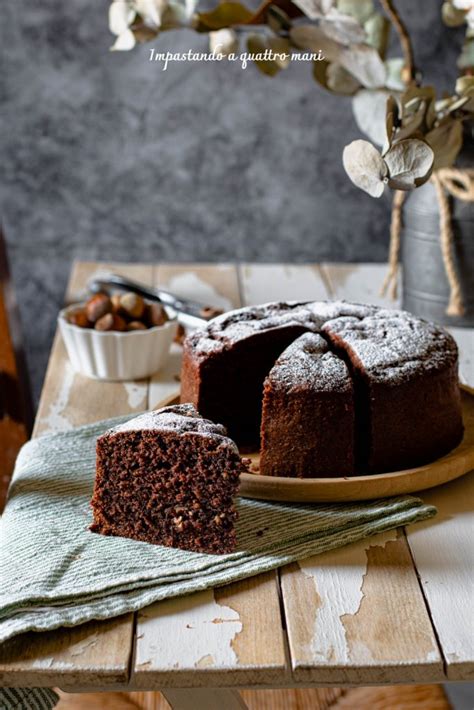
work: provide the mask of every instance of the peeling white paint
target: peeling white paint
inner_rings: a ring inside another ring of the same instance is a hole
[[[232,302],[227,298],[215,290],[212,285],[203,280],[194,272],[190,271],[178,275],[171,278],[166,288],[170,291],[183,297],[198,301],[204,304],[228,310],[233,308]]]
[[[238,613],[230,607],[219,604],[215,601],[212,590],[187,596],[158,603],[141,612],[138,619],[138,631],[141,637],[137,641],[137,668],[153,671],[175,668],[190,669],[203,666],[234,667],[238,665],[238,659],[231,643],[242,630],[242,624]]]
[[[127,395],[128,401],[128,406],[133,409],[142,409],[146,407],[147,399],[147,383],[138,383],[132,382],[130,383],[124,383],[124,387]]]
[[[320,605],[317,610],[311,648],[311,654],[320,661],[343,663],[349,662],[349,649],[346,637],[346,633],[341,617],[356,614],[363,598],[362,586],[367,569],[367,550],[372,546],[384,547],[390,541],[397,540],[397,531],[393,530],[379,535],[369,540],[364,540],[346,547],[304,560],[298,562],[303,573],[314,581],[317,593],[320,598]]]
[[[60,431],[65,431],[73,428],[73,425],[64,413],[67,409],[70,395],[74,380],[75,373],[70,363],[66,361],[64,375],[56,400],[55,399],[50,405],[47,415],[40,421],[43,429],[42,433],[52,433]]]

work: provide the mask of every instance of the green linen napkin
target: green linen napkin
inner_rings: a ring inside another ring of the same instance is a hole
[[[237,531],[238,551],[224,555],[199,554],[115,537],[106,537],[90,532],[91,512],[89,505],[94,479],[96,438],[107,429],[130,418],[121,417],[34,440],[25,445],[19,455],[4,515],[0,523],[0,642],[26,631],[43,631],[116,616],[145,607],[155,601],[222,585],[404,525],[429,518],[436,513],[436,509],[411,496],[351,504],[290,505],[240,499],[238,503],[240,515]]]

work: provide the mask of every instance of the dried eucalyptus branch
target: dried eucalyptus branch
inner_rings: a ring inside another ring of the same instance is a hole
[[[138,43],[153,40],[166,30],[186,28],[208,35],[210,50],[235,61],[244,39],[248,56],[260,71],[271,77],[286,69],[294,58],[310,57],[314,80],[326,90],[339,95],[351,96],[354,115],[359,127],[380,150],[366,140],[356,140],[344,149],[343,161],[347,174],[356,185],[374,197],[380,197],[387,186],[395,190],[405,191],[415,189],[429,180],[433,171],[452,166],[463,144],[463,124],[474,119],[474,78],[470,69],[474,64],[474,37],[468,36],[459,65],[467,74],[458,79],[452,96],[437,99],[433,87],[417,85],[413,46],[407,29],[392,0],[380,0],[380,13],[372,0],[265,0],[255,12],[237,0],[221,0],[210,10],[203,12],[198,10],[198,0],[112,0],[109,13],[109,26],[116,39],[113,50],[130,50]],[[453,25],[460,22],[474,23],[473,12],[457,7],[467,0],[444,0],[443,17]],[[396,29],[404,57],[385,58],[391,25]]]
[[[416,69],[414,59],[414,53],[412,43],[408,32],[404,23],[394,5],[392,0],[380,0],[381,4],[396,30],[398,34],[400,43],[404,56],[405,62],[404,69],[402,73],[402,78],[405,84],[408,85],[416,81]]]

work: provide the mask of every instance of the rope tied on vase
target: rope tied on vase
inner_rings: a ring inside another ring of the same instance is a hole
[[[443,261],[450,289],[450,296],[446,314],[453,316],[462,316],[465,312],[460,281],[455,265],[454,254],[454,237],[452,227],[450,196],[465,202],[474,202],[474,169],[442,168],[433,173],[431,180],[435,188],[439,207],[440,221],[440,244]],[[390,298],[395,299],[397,295],[398,272],[401,237],[402,209],[406,195],[405,191],[395,191],[392,206],[392,212],[390,229],[389,268],[381,290],[383,296],[389,291]]]

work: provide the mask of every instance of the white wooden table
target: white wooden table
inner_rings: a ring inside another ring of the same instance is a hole
[[[474,678],[474,621],[472,613],[474,529],[472,512],[474,477],[471,473],[460,480],[423,494],[424,500],[439,507],[437,518],[405,530],[401,529],[216,590],[158,603],[139,613],[46,634],[29,634],[4,645],[0,661],[0,682],[7,686],[58,686],[67,690],[161,690],[173,707],[198,707],[198,692],[206,693],[205,709],[244,707],[236,688],[333,686],[456,681]],[[109,268],[128,276],[225,309],[273,300],[342,298],[394,307],[393,303],[378,296],[385,265],[151,265],[95,264],[75,263],[67,294],[68,303],[83,298],[86,280],[98,269]],[[147,382],[98,383],[73,373],[58,334],[54,343],[35,427],[35,436],[112,416],[150,408],[179,390],[180,348],[175,345],[167,368]],[[452,329],[461,351],[461,379],[474,385],[474,330]],[[185,688],[193,688],[191,699]]]

